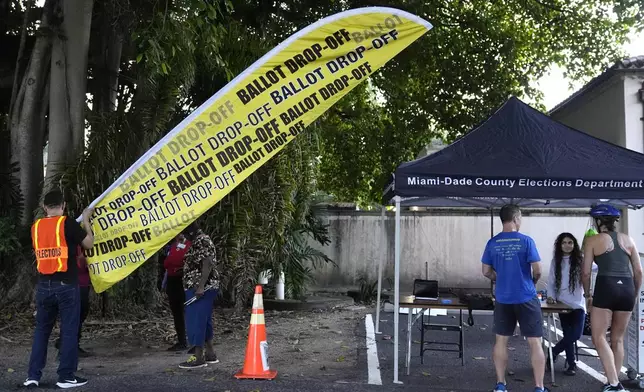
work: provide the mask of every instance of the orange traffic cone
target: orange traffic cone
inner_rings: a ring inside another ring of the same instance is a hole
[[[268,348],[264,314],[262,291],[262,285],[257,285],[255,291],[251,316],[248,341],[246,351],[243,370],[234,375],[236,379],[274,379],[278,371],[270,370],[268,362]]]

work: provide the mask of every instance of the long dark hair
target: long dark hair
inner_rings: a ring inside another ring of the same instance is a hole
[[[601,231],[602,226],[606,227],[607,231],[612,232],[616,231],[616,225],[619,220],[619,217],[606,216],[603,216],[594,218],[595,220],[596,226],[598,231]]]
[[[573,242],[573,249],[570,255],[569,284],[569,288],[571,292],[574,292],[578,286],[580,280],[582,265],[582,261],[581,251],[577,239],[570,233],[560,233],[555,242],[554,252],[555,272],[555,290],[558,295],[561,287],[562,272],[562,265],[564,254],[562,248],[563,239],[570,238]]]

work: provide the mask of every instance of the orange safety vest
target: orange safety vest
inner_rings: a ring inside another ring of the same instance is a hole
[[[37,269],[40,274],[49,275],[59,272],[67,272],[68,250],[65,235],[65,230],[64,225],[66,216],[57,216],[39,219],[32,225],[32,236],[33,246],[37,261]]]

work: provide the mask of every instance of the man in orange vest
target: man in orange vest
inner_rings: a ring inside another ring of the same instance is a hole
[[[78,330],[80,315],[80,293],[78,281],[78,267],[76,261],[76,256],[78,245],[87,250],[93,246],[94,238],[89,219],[94,209],[86,209],[83,213],[83,225],[85,230],[72,218],[65,217],[64,212],[66,206],[62,192],[58,190],[53,190],[44,195],[43,206],[46,217],[38,220],[32,225],[32,241],[36,259],[39,278],[36,290],[36,325],[29,364],[28,377],[23,385],[27,387],[38,387],[46,361],[48,340],[59,313],[61,318],[60,326],[62,341],[58,371],[57,387],[65,389],[83,386],[87,383],[86,379],[75,376],[78,362]]]

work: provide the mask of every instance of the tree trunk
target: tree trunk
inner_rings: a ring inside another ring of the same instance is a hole
[[[29,227],[33,220],[33,212],[37,206],[40,193],[43,171],[43,129],[47,107],[45,99],[48,93],[49,77],[49,58],[51,51],[51,39],[48,33],[49,27],[49,20],[47,11],[52,5],[51,0],[46,1],[38,37],[35,43],[16,96],[10,116],[11,137],[10,150],[11,162],[18,164],[19,170],[17,174],[23,199],[19,221],[22,230]],[[8,284],[0,290],[0,308],[22,308],[29,303],[33,295],[33,271],[30,253],[24,252],[22,256],[16,255],[13,267],[2,272],[10,279]]]
[[[11,136],[12,162],[17,162],[20,168],[19,172],[20,188],[23,198],[23,206],[20,216],[20,224],[28,227],[32,222],[33,212],[37,205],[40,189],[42,174],[42,136],[40,136],[41,124],[39,120],[42,110],[43,101],[42,96],[47,80],[47,65],[51,48],[51,42],[49,36],[41,35],[37,40],[32,52],[30,61],[25,73],[13,110]],[[41,31],[46,30],[48,22],[46,16],[43,16]]]
[[[36,193],[41,190],[44,182],[44,159],[45,135],[47,134],[50,90],[50,67],[46,67],[46,81],[41,98],[40,112],[38,118],[37,128],[33,142],[34,146],[34,150],[38,150],[40,152],[34,156],[34,171],[32,174],[33,183],[38,185],[38,189],[36,189]],[[37,203],[38,199],[37,197],[34,203]],[[48,61],[44,63],[50,63]]]
[[[58,26],[60,35],[54,38],[52,54],[51,72],[49,130],[49,139],[46,181],[46,186],[52,186],[55,179],[69,164],[73,164],[79,155],[83,153],[85,137],[85,117],[87,70],[87,61],[93,0],[66,0],[58,3],[57,14],[62,17],[62,24]]]
[[[63,44],[67,61],[66,68],[66,78],[69,101],[69,110],[72,135],[72,158],[75,158],[84,151],[85,135],[85,112],[87,85],[87,72],[88,54],[92,16],[93,0],[63,0],[63,30],[67,39]]]
[[[18,53],[16,59],[16,63],[12,87],[12,91],[10,99],[9,113],[13,112],[13,106],[15,102],[18,91],[18,81],[20,78],[22,68],[23,58],[27,35],[27,28],[29,13],[33,5],[33,0],[28,0],[25,6],[25,10],[24,14]],[[3,8],[2,0],[0,0],[0,10]],[[0,20],[2,17],[2,12],[0,12]],[[0,28],[0,32],[3,30]]]
[[[72,145],[70,124],[70,120],[65,68],[66,64],[62,42],[60,38],[56,37],[53,41],[51,64],[51,75],[49,103],[49,137],[48,152],[46,168],[46,188],[53,186],[53,182],[58,175],[65,170],[67,164],[71,162],[71,149]]]
[[[109,42],[108,52],[108,56],[106,64],[106,71],[108,75],[109,82],[105,93],[106,101],[105,99],[106,104],[104,108],[105,111],[115,111],[117,106],[118,91],[120,67],[123,44],[123,36],[115,32],[114,39]]]
[[[15,264],[12,284],[8,287],[3,287],[1,291],[2,296],[0,298],[0,309],[11,309],[22,310],[26,309],[29,304],[32,300],[34,295],[34,265],[23,258],[18,258],[20,262]]]
[[[96,83],[93,93],[93,97],[94,101],[93,110],[99,113],[108,113],[116,110],[117,102],[118,82],[120,70],[120,65],[123,46],[123,35],[113,23],[112,10],[104,5],[100,11],[100,40],[99,53],[94,70],[94,74]]]

